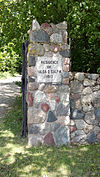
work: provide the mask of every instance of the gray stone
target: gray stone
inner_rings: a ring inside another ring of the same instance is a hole
[[[48,34],[44,31],[42,30],[38,30],[40,31],[34,31],[32,34],[32,39],[34,42],[38,42],[49,43],[50,39]]]
[[[95,136],[94,132],[92,132],[90,133],[89,134],[87,137],[88,144],[89,143],[92,144],[90,143],[95,143],[96,141],[96,134]]]
[[[75,76],[76,79],[80,81],[83,81],[85,77],[84,74],[85,73],[76,73]]]
[[[98,85],[92,88],[94,92],[100,90],[100,85]]]
[[[38,132],[42,135],[44,135],[50,132],[51,130],[51,125],[49,123],[45,122],[46,123],[43,123],[39,125],[38,125],[40,129],[40,132]]]
[[[34,107],[30,107],[29,109],[28,107],[28,124],[37,124],[44,123],[46,119],[46,115],[42,110],[33,108]]]
[[[49,111],[47,119],[47,122],[53,122],[57,120],[57,119],[53,112],[51,111]]]
[[[85,115],[85,113],[83,111],[75,109],[76,110],[72,110],[71,113],[71,119],[83,119]]]
[[[93,93],[93,101],[94,107],[98,107],[96,108],[100,107],[100,90]]]
[[[76,93],[82,92],[83,87],[81,83],[79,81],[75,80],[73,81],[71,81],[71,92]]]
[[[53,122],[55,123],[51,124],[51,131],[54,132],[60,127],[60,123],[58,122]]]
[[[59,52],[61,56],[66,57],[66,58],[70,57],[70,51],[68,50],[63,50]]]
[[[64,22],[62,22],[56,25],[57,28],[62,30],[66,30],[67,28],[67,24],[65,20]]]
[[[40,129],[39,126],[33,124],[29,124],[28,127],[28,134],[35,134],[39,133]]]
[[[41,135],[37,135],[29,134],[28,137],[28,145],[31,146],[41,146],[39,145],[43,144],[43,137]]]
[[[100,132],[97,136],[97,139],[100,140]]]
[[[35,77],[29,77],[29,82],[35,82],[36,78],[35,80]],[[37,87],[38,89],[38,86]]]
[[[62,93],[60,92],[65,93],[67,93],[65,92],[69,93],[69,86],[65,85],[67,86],[64,85],[61,85],[59,88],[59,92]]]
[[[83,105],[83,110],[84,112],[88,112],[92,110],[93,112],[94,109],[91,103],[88,103]]]
[[[37,102],[42,102],[46,101],[46,96],[44,92],[43,91],[39,91],[39,90],[35,92],[35,94],[34,101]]]
[[[85,114],[85,118],[84,119],[87,124],[93,125],[94,124],[95,125],[97,123],[95,119],[94,111],[90,111],[92,112],[88,112]]]
[[[70,49],[70,45],[66,44],[65,45],[61,45],[60,48],[63,50]]]
[[[92,93],[92,89],[90,87],[86,87],[85,89],[84,87],[82,94],[86,95],[87,94],[91,94]]]
[[[68,146],[69,142],[69,130],[68,126],[61,126],[63,127],[59,127],[55,132],[54,135],[54,139],[57,146],[65,145]]]
[[[75,143],[79,143],[82,139],[86,139],[86,135],[81,135],[74,137],[73,142]]]
[[[69,78],[69,72],[63,72],[63,74],[62,74],[64,78]]]
[[[63,40],[62,35],[57,33],[53,33],[50,37],[50,42],[58,44],[63,42]]]
[[[90,79],[96,80],[99,76],[98,74],[89,74],[86,76]]]
[[[72,131],[71,136],[72,138],[76,136],[85,135],[86,135],[84,131],[82,130],[77,130],[73,132]]]
[[[40,26],[36,19],[32,21],[32,31],[37,30],[41,29],[40,28]]]
[[[56,111],[56,115],[59,116],[65,116],[69,115],[70,106],[69,103],[66,107],[61,103],[60,103],[57,108]]]
[[[36,64],[35,56],[29,56],[29,66],[35,66]]]
[[[100,133],[100,127],[96,126],[95,126],[93,130],[93,131],[96,135]]]
[[[91,80],[87,79],[85,79],[83,83],[84,86],[91,86],[95,85],[96,81]]]
[[[98,121],[100,121],[100,108],[98,108],[94,110],[95,115]]]
[[[75,103],[74,99],[70,99],[70,108],[71,110],[75,109]]]
[[[30,44],[29,47],[29,53],[30,55],[34,55],[43,56],[45,52],[45,50],[43,46],[44,45],[38,44],[33,44],[35,45]]]
[[[84,120],[75,120],[76,125],[77,129],[84,129],[86,126],[86,124]]]

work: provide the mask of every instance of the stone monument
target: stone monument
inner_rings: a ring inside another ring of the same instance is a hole
[[[70,47],[67,43],[67,25],[65,21],[56,25],[54,24],[43,23],[40,27],[39,23],[35,20],[33,20],[31,29],[28,31],[29,35],[30,43],[28,47],[27,62],[28,60],[28,81],[27,92],[28,114],[28,144],[37,146],[39,144],[59,146],[64,145],[68,146],[70,141],[69,131],[70,117],[69,92],[70,94],[69,83]]]

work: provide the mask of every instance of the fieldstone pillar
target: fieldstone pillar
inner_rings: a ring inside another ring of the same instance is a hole
[[[28,47],[28,54],[27,58],[28,64],[28,85],[27,92],[28,114],[28,144],[36,146],[40,144],[51,145],[61,146],[62,145],[69,145],[70,141],[69,131],[70,119],[70,115],[69,92],[70,92],[69,85],[69,78],[70,56],[70,48],[67,42],[67,25],[65,21],[56,25],[54,24],[43,23],[40,27],[39,23],[35,20],[33,20],[31,29],[28,31],[29,35],[30,43]]]

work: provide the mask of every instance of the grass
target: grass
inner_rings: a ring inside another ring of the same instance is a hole
[[[8,77],[17,76],[18,74],[19,73],[15,73],[13,74],[9,72],[0,72],[0,79],[7,79]]]
[[[15,102],[11,110],[7,113],[3,119],[0,124],[0,173],[0,177],[100,177],[100,144],[92,145],[76,146],[66,147],[64,146],[60,148],[46,147],[41,146],[39,147],[31,147],[31,148],[27,146],[27,138],[22,138],[20,137],[21,133],[22,113],[21,102],[21,97],[17,97]]]

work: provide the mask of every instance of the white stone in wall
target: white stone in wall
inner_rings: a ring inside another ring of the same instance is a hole
[[[41,102],[46,101],[46,96],[44,92],[38,90],[38,91],[35,92],[34,102],[37,103],[37,102]]]
[[[96,81],[91,80],[87,79],[85,79],[83,83],[84,86],[91,86],[95,85]]]
[[[85,77],[84,74],[85,73],[76,73],[75,76],[76,79],[80,81],[83,81]]]
[[[40,26],[36,19],[32,21],[32,31],[37,30],[41,29],[40,28]]]
[[[84,87],[82,94],[86,95],[87,94],[91,94],[92,93],[92,89],[90,87],[86,87],[85,89]]]
[[[64,22],[62,22],[56,25],[57,28],[62,30],[66,30],[67,28],[67,24],[65,20]]]
[[[91,103],[93,100],[93,95],[91,94],[87,94],[89,95],[84,96],[83,95],[81,100],[82,104]]]
[[[54,100],[50,100],[49,102],[50,108],[53,112],[54,111],[56,107],[56,101]]]

